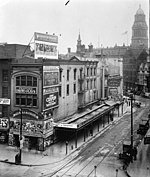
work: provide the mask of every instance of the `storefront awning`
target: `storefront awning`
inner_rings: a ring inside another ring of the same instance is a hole
[[[104,105],[99,106],[93,110],[90,111],[81,116],[77,116],[75,119],[75,117],[71,118],[65,122],[66,121],[57,124],[55,127],[55,128],[60,129],[72,129],[77,130],[81,129],[95,121],[99,119],[100,119],[100,117],[104,115],[109,113],[113,108],[113,106],[111,106],[104,104],[106,105],[102,104]]]

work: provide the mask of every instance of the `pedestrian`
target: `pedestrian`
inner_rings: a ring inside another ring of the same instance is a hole
[[[134,147],[133,152],[134,160],[138,159],[137,158],[137,149],[138,148]]]

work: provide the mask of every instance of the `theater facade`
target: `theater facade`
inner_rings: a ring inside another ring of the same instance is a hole
[[[19,141],[20,131],[22,131],[23,139],[23,147],[30,149],[34,148],[38,150],[44,150],[46,146],[52,139],[52,134],[53,134],[52,130],[53,114],[53,110],[58,107],[58,94],[59,78],[58,80],[59,74],[59,68],[53,60],[49,65],[44,65],[43,60],[28,59],[22,59],[16,60],[12,63],[11,86],[11,111],[10,124],[9,141],[9,145],[19,146]]]

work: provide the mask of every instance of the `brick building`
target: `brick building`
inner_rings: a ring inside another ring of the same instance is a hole
[[[31,55],[31,51],[30,49],[27,45],[13,44],[1,43],[0,46],[0,141],[5,142],[6,142],[8,138],[9,124],[9,115],[11,111],[10,107],[11,101],[10,102],[11,94],[11,62],[16,58],[22,57],[23,54],[25,54],[25,50],[28,54],[30,53]]]
[[[11,64],[11,110],[12,114],[10,120],[13,126],[10,128],[9,137],[9,145],[16,145],[19,143],[20,127],[22,118],[22,130],[24,138],[24,147],[31,148],[35,148],[38,150],[44,150],[47,146],[53,142],[53,124],[64,119],[77,112],[82,110],[86,107],[91,105],[98,101],[97,94],[97,79],[96,75],[97,71],[97,61],[81,61],[74,57],[69,60],[42,59],[33,59],[29,58],[15,59]]]

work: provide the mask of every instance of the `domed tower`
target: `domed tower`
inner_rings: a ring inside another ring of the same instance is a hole
[[[134,23],[132,27],[132,47],[135,48],[139,48],[141,46],[145,46],[143,47],[148,48],[148,35],[147,31],[148,29],[145,19],[145,15],[142,9],[141,10],[141,5],[139,5],[139,9],[137,11],[135,15],[135,19]]]

